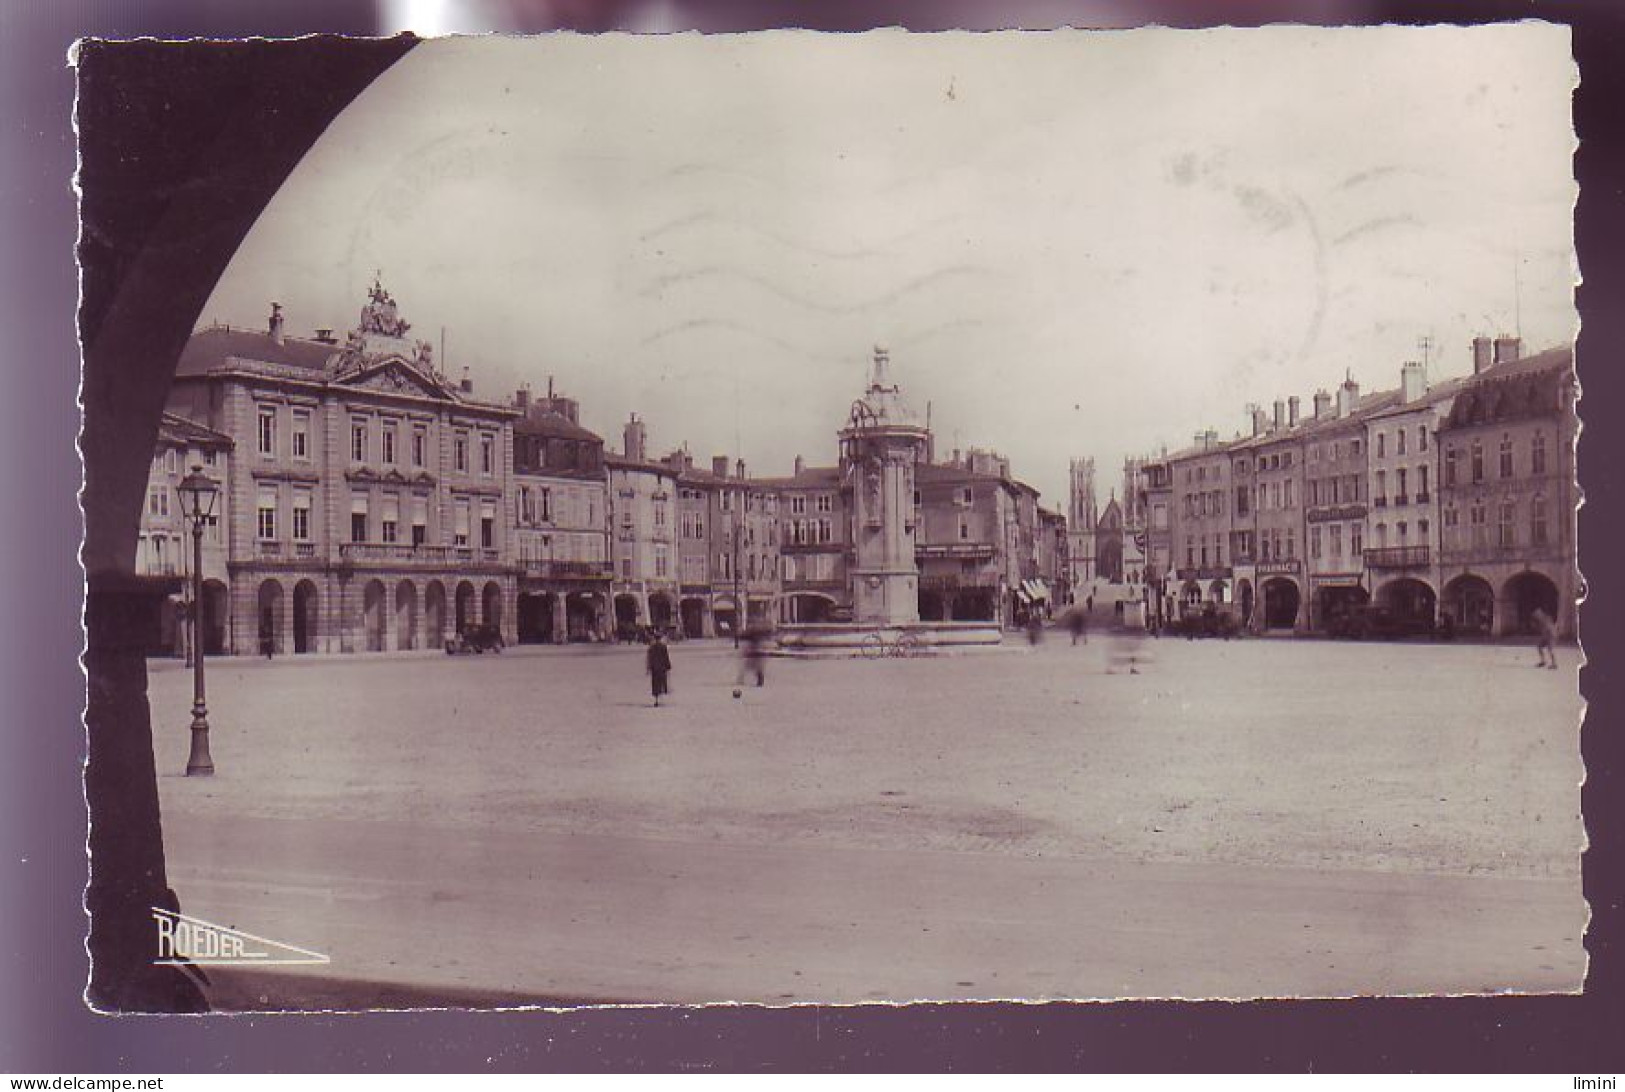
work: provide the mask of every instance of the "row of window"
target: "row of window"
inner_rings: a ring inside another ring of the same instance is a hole
[[[1365,499],[1364,475],[1350,474],[1306,480],[1307,503],[1308,507],[1358,503]]]
[[[1306,462],[1317,463],[1324,461],[1342,461],[1345,457],[1357,458],[1363,450],[1362,440],[1356,436],[1346,440],[1340,439],[1325,443],[1316,443],[1309,446],[1306,453]],[[1420,442],[1424,451],[1426,447],[1425,428],[1422,428],[1423,437]],[[1285,464],[1290,467],[1290,456]],[[1379,453],[1382,445],[1379,436]]]
[[[1548,500],[1544,494],[1536,494],[1530,501],[1527,521],[1528,535],[1526,542],[1520,542],[1517,528],[1525,522],[1520,520],[1516,501],[1509,499],[1500,501],[1495,507],[1496,521],[1493,536],[1493,544],[1500,548],[1512,548],[1522,545],[1544,547],[1551,544]],[[1446,507],[1443,513],[1443,546],[1448,549],[1485,548],[1492,544],[1492,536],[1489,527],[1489,507],[1480,501],[1467,506],[1468,529],[1462,530],[1459,507],[1453,505]]]
[[[1422,465],[1414,468],[1399,468],[1394,471],[1393,482],[1394,490],[1392,496],[1395,503],[1402,505],[1414,499],[1420,503],[1426,503],[1429,498],[1429,466]],[[1378,469],[1375,474],[1375,488],[1374,503],[1379,506],[1386,505],[1390,495],[1388,491],[1389,479],[1387,470]],[[1411,492],[1412,485],[1415,490],[1414,498]]]
[[[350,461],[355,464],[399,465],[402,460],[400,422],[387,420],[378,423],[376,430],[377,448],[373,446],[375,422],[371,418],[352,417],[350,428]],[[290,411],[289,455],[296,461],[307,461],[313,458],[312,428],[312,410],[295,408]],[[279,457],[279,431],[280,410],[276,406],[259,406],[256,436],[256,453],[267,458]],[[427,424],[413,424],[407,441],[409,466],[423,468],[429,465],[429,433]],[[459,429],[453,435],[453,466],[458,473],[469,473],[472,446],[476,439],[470,429]],[[478,436],[479,472],[487,477],[497,473],[497,436],[493,433],[481,432]]]
[[[814,511],[821,513],[833,513],[833,496],[829,494],[817,494],[812,497],[815,503]],[[791,515],[801,515],[806,513],[808,496],[800,494],[794,494],[789,497]]]
[[[1411,431],[1402,427],[1394,431],[1394,454],[1398,456],[1407,455],[1407,441]],[[1418,453],[1426,452],[1428,448],[1428,431],[1426,425],[1418,425],[1414,431],[1416,438],[1416,449]],[[1386,458],[1388,433],[1379,431],[1375,433],[1375,455],[1379,458]]]
[[[1224,494],[1222,490],[1214,490],[1195,494],[1186,494],[1184,498],[1184,516],[1190,518],[1224,515]],[[1246,487],[1238,487],[1238,505],[1242,514],[1246,513]]]
[[[595,491],[589,488],[578,489],[572,488],[555,489],[548,486],[535,487],[521,483],[517,488],[517,517],[520,525],[533,525],[539,523],[560,523],[577,527],[593,527],[598,519]]]
[[[1486,453],[1483,439],[1475,439],[1464,448],[1454,443],[1446,447],[1444,465],[1444,484],[1452,487],[1461,483],[1463,461],[1467,464],[1466,471],[1471,483],[1480,483],[1486,479]],[[1544,475],[1547,471],[1547,440],[1545,434],[1537,432],[1530,438],[1527,457],[1528,474],[1532,476]],[[1502,436],[1498,446],[1497,470],[1500,478],[1510,478],[1516,475],[1517,451],[1511,433]]]
[[[786,522],[784,540],[786,544],[827,544],[834,541],[834,522],[828,518],[819,519],[793,519]]]
[[[606,539],[602,533],[569,533],[537,535],[533,532],[529,534],[520,533],[515,536],[519,561],[602,562],[606,556]]]
[[[408,544],[421,547],[427,543],[429,498],[422,494],[410,495],[409,527],[403,529],[401,495],[394,493],[381,494],[377,508],[375,525],[372,498],[367,494],[351,494],[349,541],[355,543]],[[256,509],[256,537],[262,541],[276,541],[280,538],[281,486],[261,485],[258,490]],[[312,541],[313,490],[297,486],[291,490],[289,537],[295,542]],[[469,499],[457,499],[453,509],[452,546],[469,547],[474,503]],[[485,549],[496,549],[496,513],[494,501],[481,501],[479,512],[479,545]]]

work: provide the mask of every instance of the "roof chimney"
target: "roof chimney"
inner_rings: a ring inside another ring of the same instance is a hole
[[[797,454],[794,460],[794,476],[799,477],[803,475],[805,468],[803,456]]]
[[[741,458],[736,461],[736,477],[742,480],[746,478],[746,466],[745,461]]]
[[[1472,339],[1473,370],[1475,375],[1480,373],[1492,364],[1492,340],[1488,337],[1480,336]]]
[[[1251,436],[1256,437],[1262,435],[1265,430],[1267,417],[1262,408],[1256,404],[1249,404],[1246,409],[1251,425]]]
[[[271,312],[268,323],[269,333],[274,343],[281,346],[284,342],[284,322],[281,305],[277,302],[271,302]]]
[[[463,366],[463,374],[459,386],[460,391],[465,394],[470,394],[473,390],[473,385],[470,374],[468,365]]]
[[[317,328],[315,335],[315,340],[320,343],[332,345],[338,343],[332,328]]]
[[[623,429],[623,453],[626,458],[643,462],[646,458],[646,425],[637,419],[636,413],[632,413]]]
[[[1323,419],[1329,415],[1331,402],[1331,395],[1322,388],[1313,395],[1314,415],[1316,419]]]
[[[1402,403],[1407,404],[1417,401],[1425,394],[1427,387],[1425,372],[1421,363],[1412,361],[1402,365],[1400,390]]]
[[[1300,410],[1300,399],[1298,395],[1289,396],[1288,403],[1289,426],[1295,427],[1299,424]]]
[[[530,391],[528,385],[519,388],[516,392],[515,399],[515,403],[518,408],[522,410],[528,410],[530,403]]]
[[[1358,402],[1359,396],[1359,386],[1347,372],[1345,382],[1339,387],[1337,395],[1337,417],[1343,417],[1352,414]]]
[[[1277,398],[1273,405],[1274,412],[1273,417],[1274,429],[1281,429],[1285,427],[1285,417],[1286,409],[1285,402],[1281,399]]]
[[[728,478],[729,462],[727,455],[715,455],[712,460],[712,472],[714,476],[721,478]]]
[[[1495,338],[1493,347],[1494,363],[1498,365],[1514,362],[1521,357],[1521,338],[1508,335],[1500,335]]]

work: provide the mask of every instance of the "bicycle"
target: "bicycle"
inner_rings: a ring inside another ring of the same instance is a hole
[[[891,657],[910,658],[921,654],[922,648],[918,637],[911,633],[904,632],[894,641],[888,641],[883,633],[875,632],[865,637],[860,647],[864,658],[875,659]]]

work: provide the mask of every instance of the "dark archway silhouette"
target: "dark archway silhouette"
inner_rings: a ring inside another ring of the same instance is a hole
[[[1543,610],[1554,623],[1560,623],[1559,594],[1556,584],[1544,574],[1532,570],[1517,574],[1507,580],[1503,587],[1502,597],[1503,613],[1509,632],[1520,635],[1534,635],[1537,631],[1533,616],[1536,609]]]
[[[154,613],[180,586],[174,578],[140,578],[133,573],[137,532],[159,417],[178,358],[204,303],[249,228],[303,154],[358,93],[417,43],[405,36],[388,40],[321,38],[199,43],[84,41],[78,48],[81,213],[79,334],[84,348],[83,384],[84,540],[88,756],[85,777],[90,816],[90,1002],[113,1011],[196,1011],[207,1006],[195,982],[181,971],[152,964],[157,932],[151,908],[179,906],[167,883],[141,634],[150,632]],[[140,87],[144,109],[132,110],[127,93]]]
[[[1472,636],[1488,636],[1494,632],[1496,608],[1494,591],[1487,580],[1475,574],[1466,573],[1458,576],[1447,583],[1444,589],[1442,611],[1450,620],[1456,633]]]
[[[1294,581],[1281,577],[1273,577],[1263,582],[1264,610],[1264,625],[1269,628],[1279,629],[1295,627],[1299,613],[1301,602],[1300,590]]]

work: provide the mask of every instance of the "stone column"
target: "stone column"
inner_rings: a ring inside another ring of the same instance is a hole
[[[567,592],[562,589],[554,593],[551,623],[553,642],[562,644],[568,641]]]

